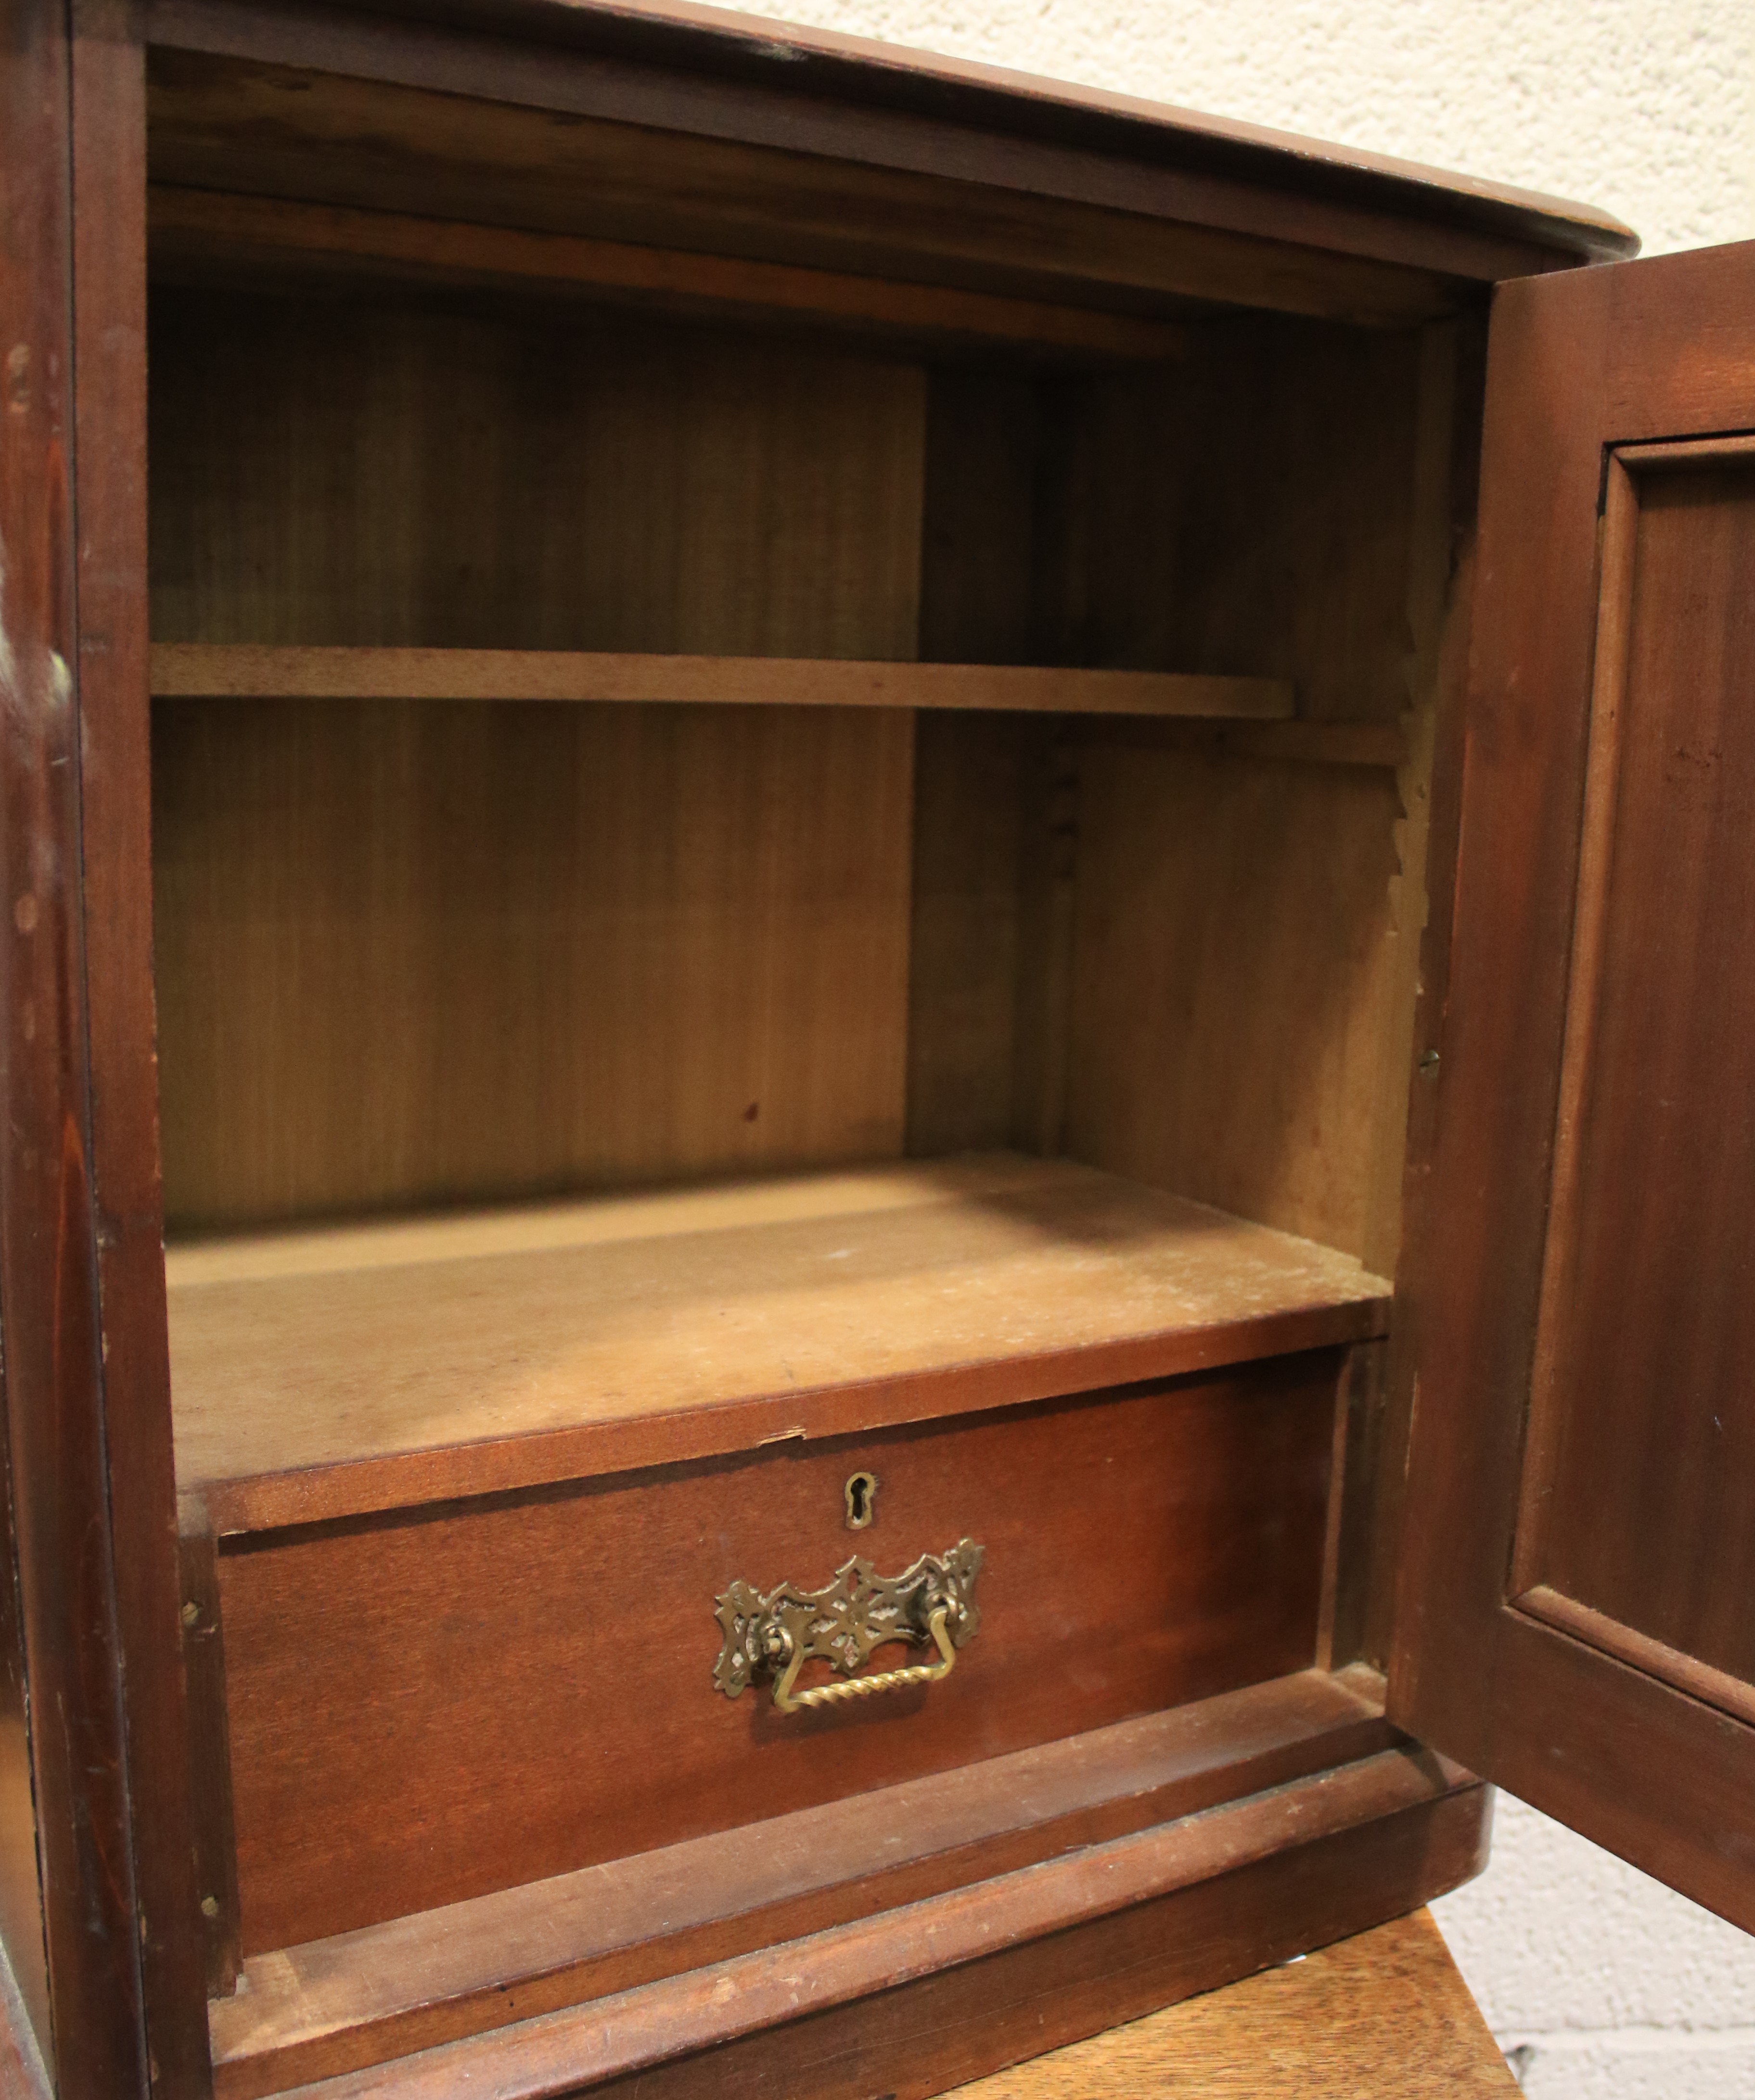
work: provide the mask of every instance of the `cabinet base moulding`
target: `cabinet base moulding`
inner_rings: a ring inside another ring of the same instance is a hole
[[[866,1919],[400,2058],[290,2089],[302,2100],[439,2100],[465,2090],[488,2100],[554,2100],[587,2090],[653,2100],[751,2100],[783,2093],[791,2100],[915,2100],[1404,1913],[1471,1877],[1484,1856],[1488,1794],[1471,1776],[1427,1754],[1395,1749],[1218,1807]]]

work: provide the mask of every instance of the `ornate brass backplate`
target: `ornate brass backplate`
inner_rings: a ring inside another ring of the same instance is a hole
[[[739,1581],[716,1600],[724,1643],[713,1673],[716,1688],[734,1698],[762,1672],[776,1674],[775,1703],[783,1712],[913,1683],[930,1682],[949,1674],[955,1655],[978,1630],[980,1621],[972,1590],[986,1550],[966,1538],[941,1555],[924,1555],[897,1577],[880,1577],[863,1558],[849,1560],[824,1588],[808,1592],[785,1582],[765,1595]],[[877,1647],[896,1640],[937,1646],[941,1662],[862,1679],[854,1677]],[[823,1659],[853,1680],[792,1695],[792,1688],[805,1662]]]

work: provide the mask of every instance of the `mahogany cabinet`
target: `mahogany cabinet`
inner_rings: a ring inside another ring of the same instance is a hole
[[[0,1730],[0,1912],[18,2076],[38,2050],[60,2095],[920,2095],[1411,1909],[1479,1868],[1495,1780],[1755,1928],[1755,247],[1632,263],[1629,232],[1589,210],[1102,95],[701,11],[536,0],[14,0],[0,73],[4,951],[5,1727]]]

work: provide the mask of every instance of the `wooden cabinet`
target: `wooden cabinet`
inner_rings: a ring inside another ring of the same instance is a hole
[[[1752,1926],[1746,1389],[1748,814],[1755,799],[1755,249],[1630,264],[1631,234],[1593,213],[1098,95],[679,8],[22,0],[0,86],[7,192],[0,830],[7,886],[0,1260],[8,1480],[0,1925],[20,2005],[66,2100],[322,2093],[924,2094],[1413,1908],[1478,1868],[1496,1779]]]

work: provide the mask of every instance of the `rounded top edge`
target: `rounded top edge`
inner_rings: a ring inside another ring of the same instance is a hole
[[[810,100],[949,122],[1000,137],[1134,161],[1173,174],[1259,188],[1292,190],[1329,207],[1422,220],[1435,227],[1490,236],[1572,261],[1611,261],[1638,254],[1640,237],[1616,216],[1581,203],[1300,135],[1103,89],[685,0],[327,0],[331,12],[493,35],[516,35],[562,45],[611,61],[662,66]]]

